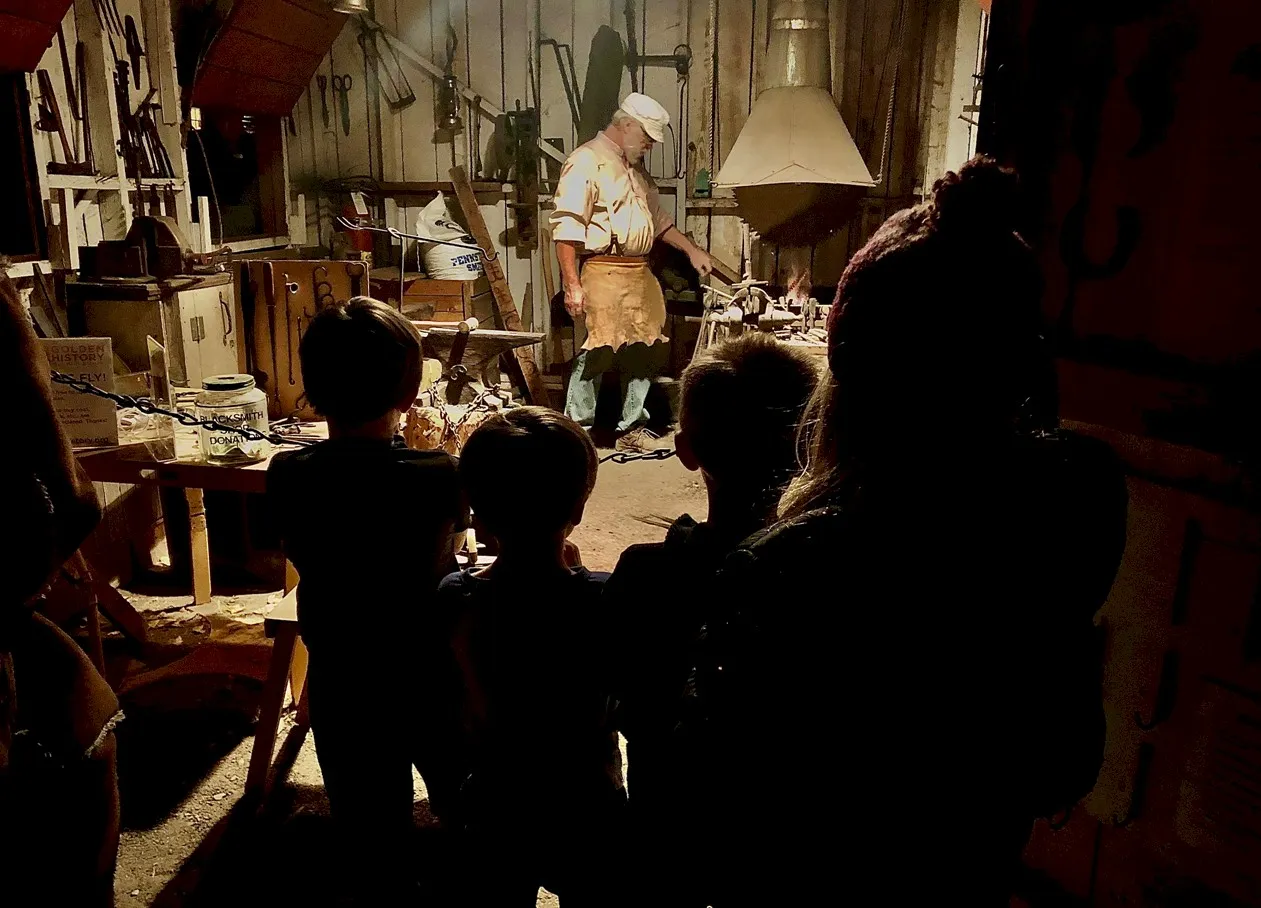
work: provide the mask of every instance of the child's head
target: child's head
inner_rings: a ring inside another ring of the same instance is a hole
[[[300,344],[301,369],[307,398],[314,409],[338,427],[352,429],[379,419],[392,411],[406,412],[414,402],[420,388],[422,359],[420,337],[414,326],[400,313],[380,302],[363,296],[323,309],[313,318]]]
[[[711,487],[757,499],[749,504],[771,504],[797,470],[796,436],[804,411],[818,381],[818,370],[806,355],[777,342],[771,335],[751,332],[711,348],[706,355],[689,365],[683,374],[680,424],[675,446],[685,467],[704,472]]]
[[[493,415],[481,423],[461,449],[459,472],[471,507],[481,524],[503,544],[529,539],[543,540],[565,534],[581,521],[584,506],[595,485],[598,463],[596,449],[585,431],[577,423],[557,411],[529,405]],[[525,504],[509,487],[509,476],[522,476],[541,493],[536,500]]]

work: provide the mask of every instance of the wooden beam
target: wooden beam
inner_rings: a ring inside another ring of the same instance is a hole
[[[472,235],[481,248],[484,268],[504,328],[509,331],[522,331],[523,327],[517,307],[490,234],[476,199],[473,187],[463,167],[457,166],[449,171],[456,195]],[[548,406],[548,396],[531,347],[525,346],[512,350],[512,357],[504,357],[511,370],[519,373],[513,376],[532,403],[543,406]]]

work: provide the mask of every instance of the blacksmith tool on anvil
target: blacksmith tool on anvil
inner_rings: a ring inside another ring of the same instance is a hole
[[[469,342],[470,333],[476,330],[479,324],[477,319],[471,317],[460,322],[447,360],[446,381],[446,400],[448,404],[459,404],[464,390],[473,378],[462,361]]]

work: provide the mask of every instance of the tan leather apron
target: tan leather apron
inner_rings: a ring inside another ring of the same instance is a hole
[[[650,268],[646,257],[596,255],[585,259],[582,264],[580,278],[586,299],[586,320],[587,336],[582,349],[589,350],[607,346],[616,350],[627,344],[666,342],[670,339],[663,333],[666,319],[665,300],[659,283]]]

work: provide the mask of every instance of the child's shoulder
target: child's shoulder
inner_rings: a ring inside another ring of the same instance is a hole
[[[449,574],[441,580],[438,586],[439,592],[447,596],[458,596],[472,591],[478,583],[483,582],[480,578],[464,570],[458,570]]]
[[[442,450],[414,450],[401,443],[365,442],[355,439],[322,440],[299,450],[283,451],[273,456],[268,466],[269,477],[328,470],[341,471],[349,467],[391,467],[396,464],[406,468],[423,469],[427,474],[438,473],[456,474],[457,459]]]

